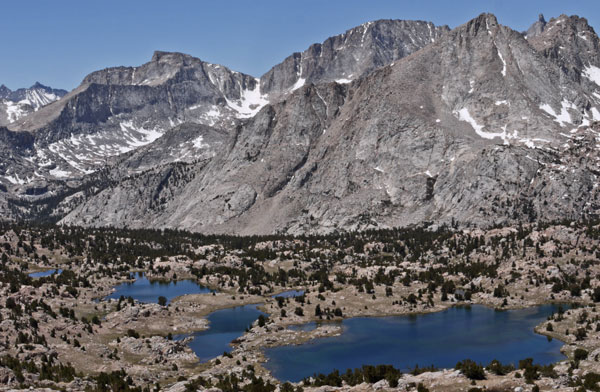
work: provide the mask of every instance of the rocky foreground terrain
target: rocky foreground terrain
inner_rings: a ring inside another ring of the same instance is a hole
[[[598,252],[600,225],[565,222],[545,225],[526,225],[485,230],[455,230],[446,226],[434,232],[421,229],[399,229],[314,237],[209,237],[183,232],[2,225],[1,232],[0,383],[3,389],[49,388],[71,390],[167,390],[171,391],[214,390],[280,391],[297,390],[377,390],[462,391],[472,388],[503,391],[522,390],[558,390],[562,391],[597,390],[600,377],[600,330],[597,304],[600,300]],[[383,368],[371,374],[337,375],[316,375],[294,385],[277,381],[264,366],[264,348],[306,342],[319,337],[341,334],[340,324],[326,323],[307,331],[287,328],[292,325],[360,316],[397,315],[439,311],[455,305],[479,304],[500,309],[520,308],[547,303],[569,303],[573,305],[538,326],[536,331],[565,342],[562,351],[568,358],[552,366],[541,366],[525,361],[515,368],[507,364],[471,364],[455,369],[423,369],[406,374],[392,368]],[[205,318],[211,311],[245,304],[259,304],[266,317],[258,320],[232,344],[231,351],[201,364],[185,340],[172,340],[172,336],[210,328]],[[151,280],[194,279],[218,292],[180,296],[167,305],[140,303],[129,298],[102,300],[116,284],[131,280],[131,272],[145,272]],[[292,289],[306,290],[303,296],[276,301],[273,294]],[[63,273],[40,278],[28,277],[29,272],[60,268]]]

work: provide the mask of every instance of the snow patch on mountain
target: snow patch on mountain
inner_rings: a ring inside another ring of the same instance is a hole
[[[540,109],[544,111],[554,118],[554,121],[558,123],[562,126],[564,126],[567,124],[572,124],[571,117],[567,109],[578,109],[573,103],[563,100],[561,103],[561,109],[560,113],[556,113],[552,107],[548,104],[541,104]]]
[[[192,141],[192,145],[196,148],[199,149],[206,148],[210,147],[210,145],[206,143],[203,142],[204,140],[203,136],[201,135]]]
[[[236,112],[238,118],[250,118],[257,114],[263,107],[269,103],[267,96],[260,93],[260,83],[259,79],[256,79],[256,83],[253,90],[246,89],[242,90],[240,94],[241,98],[238,102],[234,102],[226,98],[227,105]]]
[[[493,139],[497,137],[501,138],[502,140],[506,141],[506,130],[500,133],[484,132],[484,126],[478,124],[476,120],[472,116],[467,108],[463,108],[452,113],[461,121],[468,122],[479,136],[486,139]]]
[[[2,102],[5,106],[6,119],[8,123],[12,123],[27,115],[31,110],[24,104],[20,102],[16,103],[9,100],[3,100]]]
[[[503,64],[503,68],[501,72],[504,77],[506,76],[507,66],[506,62],[499,49],[497,48],[496,47],[498,55]]]
[[[51,103],[60,99],[67,92],[63,90],[55,90],[37,83],[28,89],[19,89],[14,92],[2,85],[2,95],[0,95],[0,124],[10,124],[15,122],[35,111]]]
[[[142,126],[136,127],[130,119],[129,121],[123,121],[119,124],[122,130],[128,137],[126,142],[128,146],[124,146],[122,152],[127,152],[131,150],[151,143],[157,139],[162,136],[163,132],[155,128],[153,129],[147,129]]]
[[[15,175],[8,175],[4,176],[4,178],[13,184],[23,185],[24,184],[31,182],[31,178],[30,180],[28,177],[25,179],[21,179],[18,174],[13,174]]]
[[[30,89],[25,92],[26,98],[18,102],[22,104],[27,104],[34,108],[36,111],[40,108],[48,104],[60,99],[60,97],[53,93],[47,92],[40,89]]]
[[[582,75],[584,76],[599,86],[600,86],[600,68],[597,67],[592,65],[590,65],[583,69]]]
[[[72,173],[61,169],[60,168],[51,169],[49,173],[53,176],[59,178],[64,178],[68,177],[72,175]]]
[[[304,78],[299,78],[291,88],[291,91],[294,91],[300,88],[305,85],[306,79]]]
[[[222,117],[221,111],[218,106],[214,105],[207,111],[200,116],[207,124],[211,126],[215,125],[218,120]]]

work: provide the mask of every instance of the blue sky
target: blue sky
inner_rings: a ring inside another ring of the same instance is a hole
[[[311,44],[370,20],[383,19],[418,19],[456,27],[483,12],[493,12],[502,24],[524,31],[542,12],[548,19],[563,13],[584,16],[596,30],[600,29],[600,0],[567,1],[563,0],[444,0],[426,1],[382,0],[305,0],[299,1],[277,0],[162,1],[148,0],[105,0],[101,1],[61,0],[53,1],[31,0],[2,3],[0,82],[13,89],[30,86],[36,81],[60,88],[71,89],[77,86],[86,74],[102,68],[121,65],[134,66],[149,61],[154,50],[179,51],[258,77],[294,51],[302,51]]]

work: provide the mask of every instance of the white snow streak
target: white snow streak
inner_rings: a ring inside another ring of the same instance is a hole
[[[269,103],[266,95],[260,95],[260,83],[259,79],[256,79],[255,87],[252,91],[247,89],[241,91],[240,96],[241,96],[240,101],[236,103],[226,99],[227,105],[232,109],[236,111],[238,118],[248,118],[252,117],[258,113],[260,109]]]
[[[31,181],[28,179],[24,180],[24,179],[19,178],[18,174],[13,175],[8,175],[4,176],[7,180],[13,184],[17,184],[22,185],[27,183]]]
[[[561,104],[561,112],[557,114],[552,107],[548,104],[544,104],[540,105],[540,109],[544,111],[554,118],[554,121],[558,123],[562,126],[572,123],[571,117],[567,109],[577,109],[575,105],[565,100],[563,100]]]
[[[584,69],[582,73],[583,75],[584,76],[599,86],[600,86],[600,68],[597,67],[592,65],[590,65]]]
[[[497,137],[502,138],[500,139],[506,140],[506,131],[499,133],[484,132],[484,126],[478,124],[474,118],[470,114],[467,108],[463,108],[459,110],[454,112],[454,114],[459,120],[467,122],[471,125],[477,134],[481,137],[487,139],[493,139]]]
[[[296,82],[291,88],[291,91],[294,91],[300,88],[305,85],[306,79],[304,78],[299,78]]]
[[[203,136],[201,135],[192,141],[193,146],[198,149],[206,148],[210,147],[210,145],[206,143],[203,143]]]
[[[499,49],[496,47],[498,55],[503,64],[503,68],[501,72],[503,76],[506,76],[506,72],[507,68],[506,62],[503,57]]]
[[[22,107],[22,104],[13,102],[8,100],[4,100],[3,103],[5,104],[6,108],[7,119],[9,123],[14,122],[25,116],[28,112],[26,108]]]
[[[49,171],[49,172],[52,176],[62,178],[71,176],[71,173],[67,171],[61,170],[60,168],[56,168]]]

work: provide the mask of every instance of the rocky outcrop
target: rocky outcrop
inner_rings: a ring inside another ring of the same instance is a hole
[[[538,21],[534,22],[524,34],[527,39],[529,39],[533,38],[542,34],[545,28],[547,23],[543,14],[539,14]]]

